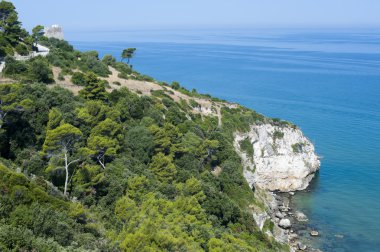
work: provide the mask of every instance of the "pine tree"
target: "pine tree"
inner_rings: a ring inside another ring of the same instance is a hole
[[[91,100],[106,100],[108,96],[107,92],[106,91],[104,83],[93,73],[88,73],[86,76],[86,84],[83,90],[80,91],[80,94],[83,98]]]
[[[130,60],[134,55],[136,50],[136,48],[126,48],[128,49],[124,49],[122,53],[122,60],[127,59],[127,64],[129,64]]]
[[[108,118],[101,122],[96,126],[92,130],[90,135],[87,141],[87,146],[86,151],[92,156],[94,156],[101,166],[105,169],[106,158],[111,158],[115,156],[120,148],[119,139],[121,138],[120,134],[121,126],[117,123]]]
[[[71,156],[75,149],[75,145],[78,140],[82,137],[82,132],[77,128],[70,124],[61,121],[59,127],[57,124],[59,117],[58,111],[54,110],[49,113],[49,118],[48,129],[46,135],[45,141],[43,147],[43,152],[50,158],[54,156],[64,161],[65,176],[64,195],[67,196],[67,190],[69,182],[69,169],[70,165],[79,161],[78,159],[71,160],[70,156]]]
[[[169,183],[174,180],[175,176],[177,172],[175,165],[173,163],[173,158],[170,156],[166,156],[162,153],[159,153],[153,157],[152,162],[150,166],[151,171],[154,173],[158,180],[162,182]]]
[[[12,2],[2,1],[0,3],[0,32],[8,42],[10,44],[13,46],[17,45],[22,37],[24,37],[27,35],[26,31],[22,29],[21,24],[18,19],[18,14],[15,9],[15,7]]]

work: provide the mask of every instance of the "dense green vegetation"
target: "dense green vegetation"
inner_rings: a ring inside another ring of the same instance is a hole
[[[5,61],[6,65],[3,71],[4,75],[20,81],[24,83],[31,83],[35,82],[46,83],[50,83],[54,82],[53,75],[52,71],[46,59],[40,56],[27,61],[18,61],[10,56],[6,56]]]
[[[27,52],[32,49],[33,45],[33,39],[26,30],[22,28],[21,23],[18,19],[18,15],[13,4],[10,2],[5,1],[1,1],[0,4],[0,52],[0,58],[4,57],[7,55],[12,55],[16,52],[21,55],[25,55],[29,53]]]
[[[135,72],[127,65],[107,55],[101,61],[96,52],[77,52],[68,42],[38,36],[40,29],[36,29],[33,37],[51,49],[49,56],[19,63],[9,56],[5,74],[19,80],[19,84],[0,84],[0,251],[252,251],[283,251],[287,248],[277,243],[257,229],[249,206],[257,203],[253,193],[243,177],[241,162],[232,144],[233,134],[236,130],[247,130],[251,123],[264,120],[263,116],[242,107],[236,109],[222,108],[223,127],[219,127],[216,117],[202,117],[192,113],[191,107],[185,102],[176,103],[169,96],[159,92],[150,96],[141,96],[123,88],[108,93],[99,77],[109,75],[108,65],[118,69],[123,77],[142,79],[147,78]],[[69,91],[59,87],[50,88],[45,84],[51,82],[51,66],[60,66],[65,73],[72,73],[73,69],[79,69],[86,74],[76,74],[72,77],[85,88],[76,97]],[[221,174],[212,173],[215,167],[221,167]],[[180,85],[173,83],[174,89],[181,89]]]
[[[240,161],[231,144],[228,131],[218,129],[216,122],[209,119],[202,121],[199,116],[192,115],[192,120],[187,120],[179,104],[172,102],[165,106],[159,98],[154,97],[138,96],[125,89],[99,95],[97,90],[89,89],[90,95],[74,96],[67,90],[60,88],[48,89],[44,84],[14,84],[0,86],[2,100],[1,145],[0,152],[4,162],[3,170],[15,177],[6,181],[2,178],[2,190],[1,205],[8,207],[3,216],[3,226],[10,232],[33,233],[36,239],[50,238],[52,245],[16,242],[6,248],[33,246],[71,246],[75,248],[90,248],[99,244],[92,241],[101,236],[105,246],[117,250],[132,251],[142,248],[154,250],[206,250],[213,251],[230,246],[239,251],[271,250],[277,246],[257,231],[247,206],[256,202],[242,175]],[[72,235],[65,239],[42,233],[36,233],[32,229],[34,218],[24,216],[20,209],[31,211],[31,207],[55,207],[80,208],[82,213],[80,219],[60,217],[65,225],[69,225]],[[30,186],[34,183],[32,179],[40,181],[51,181],[57,190],[44,186],[43,200],[31,194]],[[219,165],[223,171],[218,177],[212,175],[210,170]],[[86,240],[76,241],[78,235],[86,235]],[[87,224],[94,228],[88,235]],[[77,199],[76,203],[69,202],[66,198]],[[18,168],[23,174],[17,173],[11,168]],[[28,197],[19,201],[15,197]],[[13,202],[12,207],[5,202]]]

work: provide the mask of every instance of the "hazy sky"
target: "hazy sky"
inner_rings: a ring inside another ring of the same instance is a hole
[[[380,0],[189,0],[185,1],[177,0],[75,0],[14,0],[22,21],[28,29],[37,24],[48,25],[58,23],[66,29],[107,29],[111,28],[118,29],[151,28],[165,28],[198,27],[202,26],[215,27],[231,26],[252,27],[345,27],[366,27],[375,26],[380,27]]]

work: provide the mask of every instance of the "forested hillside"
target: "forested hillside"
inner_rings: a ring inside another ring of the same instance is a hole
[[[17,45],[26,45],[29,51],[28,37],[34,37],[23,30],[11,2],[2,1],[0,5],[1,19],[0,23],[1,49],[6,57],[6,65],[2,74],[12,84],[0,84],[0,251],[7,251],[286,251],[287,247],[277,243],[257,228],[252,216],[252,206],[261,207],[242,175],[241,161],[233,146],[233,132],[248,130],[251,123],[268,120],[262,116],[241,106],[230,106],[225,102],[184,89],[177,82],[170,85],[158,82],[133,70],[130,66],[110,56],[99,59],[97,52],[79,52],[66,42],[41,36],[35,37],[39,43],[50,48],[50,54],[46,57],[37,57],[27,61],[18,61],[13,58]],[[162,90],[152,90],[147,94],[130,90],[120,82],[109,83],[106,78],[112,74],[112,69],[118,70],[118,78],[128,81],[141,80],[153,82],[160,86]],[[207,115],[195,110],[203,100],[208,102],[221,111],[212,111]],[[78,93],[74,95],[71,88],[78,85]],[[58,77],[54,75],[54,69],[59,69]],[[70,83],[66,85],[58,85],[58,81]]]

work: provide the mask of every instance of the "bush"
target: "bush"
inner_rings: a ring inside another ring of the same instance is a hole
[[[16,60],[12,57],[8,57],[5,59],[6,65],[4,71],[4,76],[11,76],[11,77],[29,82],[50,83],[54,82],[54,79],[52,71],[46,59],[41,57],[37,57],[31,60],[25,62]]]
[[[26,45],[21,43],[19,44],[15,47],[16,52],[20,55],[25,56],[29,54],[29,51]]]
[[[266,231],[268,230],[273,233],[274,225],[274,223],[269,219],[267,219],[264,223],[263,230]]]
[[[151,90],[150,93],[154,96],[162,98],[166,98],[172,100],[174,99],[172,98],[168,95],[166,94],[164,90]]]
[[[73,46],[71,45],[66,41],[54,38],[50,38],[42,37],[40,41],[38,42],[42,45],[46,46],[50,48],[56,48],[66,52],[73,52],[74,50]]]
[[[0,58],[4,57],[8,54],[7,51],[8,51],[7,49],[9,46],[8,42],[4,36],[0,36]]]
[[[163,105],[165,105],[165,107],[169,108],[175,105],[175,102],[173,100],[166,97],[163,97],[162,100]]]
[[[306,145],[303,143],[297,143],[295,144],[294,144],[291,146],[294,153],[298,154],[303,152],[303,147]]]
[[[177,90],[181,87],[179,83],[175,81],[171,83],[173,84],[171,85],[173,89]]]
[[[2,58],[6,56],[7,55],[6,48],[6,47],[0,45],[0,58]]]
[[[85,74],[84,74],[81,72],[74,72],[71,78],[71,80],[73,83],[74,84],[82,86],[86,85],[86,78]]]
[[[83,72],[91,71],[98,75],[102,77],[106,77],[111,73],[108,68],[108,66],[103,62],[98,59],[98,53],[95,51],[89,51],[91,52],[86,52],[81,55],[80,68]]]
[[[154,147],[154,139],[151,133],[144,127],[139,126],[133,128],[127,132],[126,137],[126,141],[127,145],[130,150],[132,155],[136,158],[142,162],[146,164],[150,162],[152,155],[153,157]]]
[[[73,53],[69,53],[62,50],[60,49],[54,48],[50,50],[50,52],[47,57],[46,57],[51,64],[62,68],[68,68],[75,67],[74,62],[75,58],[76,59]]]
[[[63,81],[65,80],[65,78],[63,74],[61,73],[59,73],[58,78],[58,80]]]
[[[125,73],[119,73],[118,76],[119,78],[124,79],[129,79],[129,75]]]
[[[6,65],[4,70],[4,74],[8,76],[12,76],[27,72],[27,67],[26,63],[21,61],[17,61],[12,57],[9,56],[5,58],[5,61]]]
[[[284,133],[280,131],[276,130],[273,134],[273,136],[274,140],[278,139],[282,139],[284,137]]]
[[[190,99],[189,101],[190,105],[192,108],[196,108],[200,107],[200,104],[195,101],[196,100]]]
[[[253,146],[249,139],[250,138],[247,138],[239,142],[241,150],[245,152],[246,152],[246,153],[249,157],[250,158],[252,159],[254,154],[254,151]]]
[[[105,55],[102,60],[103,63],[107,65],[113,65],[111,64],[116,63],[116,58],[115,58],[111,55]]]
[[[128,79],[128,74],[129,76],[132,72],[132,69],[127,65],[123,63],[119,62],[118,62],[114,64],[113,63],[113,68],[114,66],[116,70],[117,69],[120,72],[119,77],[121,78]]]
[[[40,57],[33,59],[30,64],[30,75],[33,81],[44,83],[50,83],[54,82],[53,73],[45,59],[41,58],[43,57]]]

